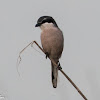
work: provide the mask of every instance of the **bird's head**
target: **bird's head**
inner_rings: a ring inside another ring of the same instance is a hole
[[[41,27],[43,24],[48,23],[52,23],[55,27],[59,27],[58,26],[55,21],[51,16],[44,16],[40,17],[37,21],[37,25],[36,23],[35,27]]]

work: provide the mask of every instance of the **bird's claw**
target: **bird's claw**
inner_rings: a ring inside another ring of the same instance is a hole
[[[46,60],[48,56],[49,58],[49,56],[48,52],[44,53],[46,54]]]
[[[58,63],[57,69],[60,70],[62,69],[62,66],[61,68],[60,63]]]
[[[63,68],[60,66],[57,67],[59,71],[60,70]]]

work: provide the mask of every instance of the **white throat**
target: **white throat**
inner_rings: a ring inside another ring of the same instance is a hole
[[[53,23],[46,23],[48,22],[45,23],[40,26],[41,30],[48,29],[54,27],[55,27]]]

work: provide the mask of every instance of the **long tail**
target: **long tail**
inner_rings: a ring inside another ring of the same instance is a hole
[[[52,61],[51,64],[51,68],[52,66],[51,73],[52,77],[51,75],[52,79],[52,84],[55,89],[57,87],[57,83],[58,71],[57,67],[53,65]]]

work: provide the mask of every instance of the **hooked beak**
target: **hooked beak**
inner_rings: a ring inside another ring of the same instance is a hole
[[[38,22],[35,26],[36,27],[38,27],[42,24],[39,23]]]

